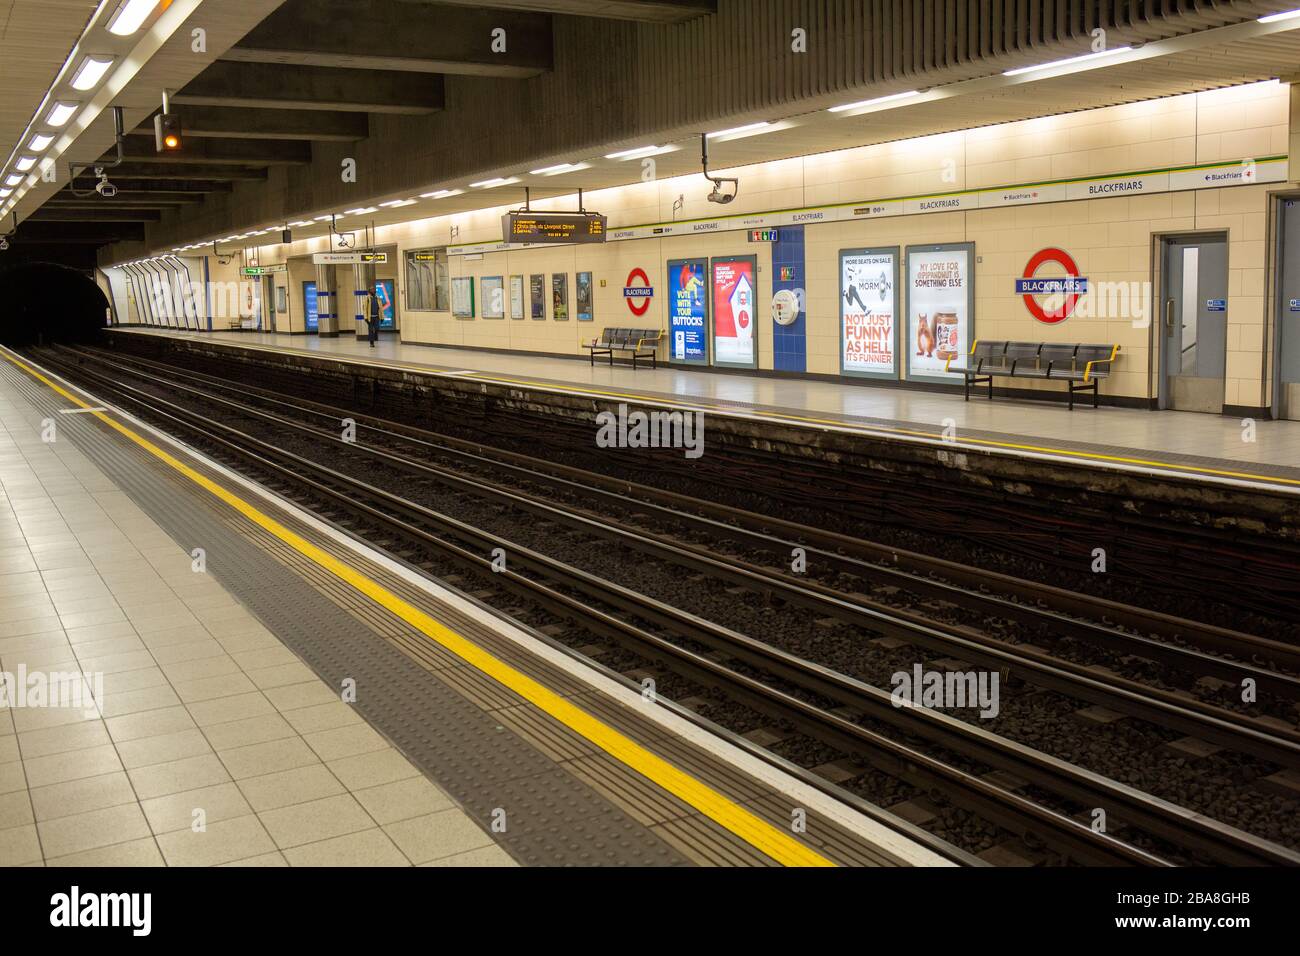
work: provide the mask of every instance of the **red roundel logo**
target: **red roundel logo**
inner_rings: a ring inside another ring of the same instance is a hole
[[[1063,321],[1073,313],[1080,297],[1088,292],[1088,280],[1081,275],[1077,265],[1069,254],[1057,248],[1047,248],[1036,253],[1027,264],[1023,277],[1016,279],[1016,292],[1022,295],[1027,309],[1038,321],[1048,324],[1055,324]],[[1040,267],[1049,262],[1056,263],[1064,269],[1067,275],[1039,278],[1036,274]],[[1035,296],[1052,296],[1054,304],[1046,309]]]
[[[624,295],[630,310],[635,316],[642,316],[647,312],[654,294],[648,276],[644,270],[638,267],[631,270],[627,278],[624,289]]]

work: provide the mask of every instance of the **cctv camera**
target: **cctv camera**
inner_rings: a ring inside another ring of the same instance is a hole
[[[7,239],[8,238],[0,237],[0,251],[7,251],[9,247],[9,243]]]
[[[112,198],[116,195],[117,187],[113,185],[105,175],[95,187],[95,191],[104,198]]]
[[[710,202],[721,204],[725,204],[729,203],[735,198],[735,194],[723,194],[719,186],[715,185],[713,190],[707,197]]]

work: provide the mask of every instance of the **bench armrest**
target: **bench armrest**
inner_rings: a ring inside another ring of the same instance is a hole
[[[1094,365],[1111,364],[1116,358],[1119,351],[1119,345],[1113,347],[1111,355],[1107,358],[1088,361],[1084,371],[1084,383],[1091,381],[1091,375]]]

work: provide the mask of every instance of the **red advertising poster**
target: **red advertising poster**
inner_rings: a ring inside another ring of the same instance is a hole
[[[756,261],[753,256],[733,259],[714,259],[712,265],[714,316],[714,357],[717,364],[753,367],[757,364],[755,335],[756,323]]]

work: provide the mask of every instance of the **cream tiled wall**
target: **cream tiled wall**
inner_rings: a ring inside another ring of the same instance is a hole
[[[1227,233],[1230,271],[1226,404],[1261,404],[1266,300],[1264,285],[1268,185],[1221,189],[813,225],[805,227],[808,372],[830,374],[838,372],[838,251],[845,247],[965,241],[976,243],[976,337],[1119,343],[1123,356],[1104,392],[1138,398],[1153,396],[1151,331],[1140,317],[1102,319],[1077,316],[1052,327],[1032,320],[1013,287],[1033,253],[1052,245],[1070,252],[1089,281],[1147,283],[1153,275],[1152,234],[1194,231]],[[1290,87],[1263,83],[815,155],[730,171],[741,178],[740,197],[727,208],[708,203],[698,175],[586,193],[586,207],[609,215],[610,227],[839,203],[1286,154],[1290,144]],[[513,275],[545,274],[546,321],[482,320],[456,320],[448,313],[402,311],[404,341],[574,354],[606,325],[666,325],[665,262],[676,257],[756,254],[759,258],[759,302],[771,298],[771,249],[766,244],[749,244],[743,230],[706,235],[491,253],[478,258],[450,257],[450,275],[475,277],[478,301],[481,276]],[[500,240],[501,208],[419,221],[377,229],[376,241],[405,249]],[[649,312],[638,320],[628,309],[621,290],[632,267],[644,268],[657,292]],[[595,285],[594,322],[573,319],[577,271],[592,271]],[[551,317],[550,276],[567,273],[571,319],[559,323]],[[772,324],[762,322],[759,367],[772,368]],[[535,209],[572,208],[573,199],[534,202]],[[295,256],[324,246],[315,241],[288,247]]]

